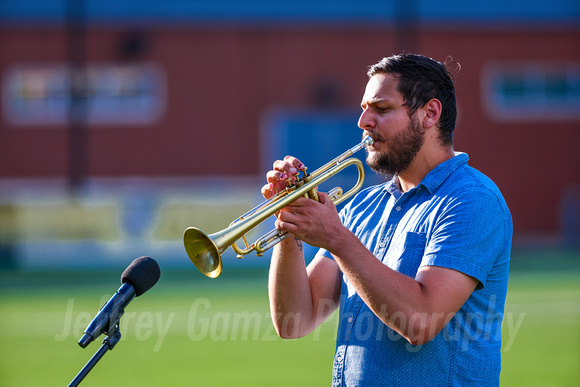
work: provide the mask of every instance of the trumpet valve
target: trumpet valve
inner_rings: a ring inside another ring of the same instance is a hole
[[[315,187],[309,191],[307,193],[305,196],[311,199],[315,200],[319,202],[320,201]],[[308,183],[313,180],[311,175],[306,175],[305,177],[304,175],[303,181],[304,183]]]

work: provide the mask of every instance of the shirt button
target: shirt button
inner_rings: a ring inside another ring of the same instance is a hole
[[[352,323],[353,319],[352,317],[349,317],[347,321],[349,322],[347,323]]]
[[[401,206],[397,206],[395,209],[397,210],[395,211],[401,211]]]

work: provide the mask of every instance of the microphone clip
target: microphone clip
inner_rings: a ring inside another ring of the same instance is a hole
[[[121,333],[119,329],[119,325],[117,323],[114,327],[107,332],[107,337],[103,338],[102,344],[100,348],[86,364],[71,382],[68,386],[71,387],[78,386],[80,383],[89,373],[108,350],[112,350],[115,346],[121,339]]]

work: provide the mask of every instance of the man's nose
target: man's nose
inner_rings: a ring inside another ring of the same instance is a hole
[[[374,120],[372,117],[372,115],[368,109],[365,109],[361,114],[358,121],[358,127],[364,130],[368,130],[374,128],[375,125]]]

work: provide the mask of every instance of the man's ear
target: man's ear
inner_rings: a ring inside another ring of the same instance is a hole
[[[437,99],[433,98],[426,103],[421,110],[424,110],[424,117],[423,124],[424,128],[429,128],[437,125],[440,119],[442,110],[442,106],[441,102]]]

